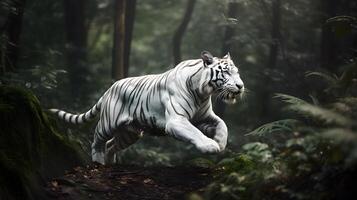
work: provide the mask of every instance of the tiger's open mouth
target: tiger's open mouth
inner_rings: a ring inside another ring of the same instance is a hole
[[[229,104],[233,104],[236,103],[237,99],[238,95],[239,97],[240,92],[228,92],[224,97],[223,99],[225,103]]]
[[[228,104],[232,104],[236,103],[238,97],[239,99],[242,96],[243,92],[242,90],[236,91],[232,91],[224,90],[226,91],[222,91],[218,96],[219,97],[226,103]]]

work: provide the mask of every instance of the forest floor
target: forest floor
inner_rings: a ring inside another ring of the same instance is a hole
[[[147,168],[131,166],[104,166],[93,164],[83,167],[77,167],[70,171],[66,172],[63,177],[56,178],[48,182],[46,186],[47,196],[51,199],[61,200],[100,199],[122,200],[141,199],[159,200],[170,199],[183,199],[192,192],[202,193],[202,188],[208,185],[212,179],[211,173],[208,169],[187,167],[147,167]]]

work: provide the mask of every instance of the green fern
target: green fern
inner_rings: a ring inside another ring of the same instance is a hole
[[[303,100],[296,97],[284,94],[276,94],[275,98],[280,98],[285,102],[291,105],[286,107],[290,110],[294,111],[305,116],[325,122],[325,124],[332,124],[342,126],[352,126],[355,122],[351,119],[331,110],[315,105],[313,105]],[[354,101],[351,98],[350,101]]]
[[[342,16],[336,16],[328,19],[326,22],[327,23],[343,22],[353,24],[357,24],[357,18],[352,16],[346,16],[340,15]]]
[[[357,133],[354,132],[349,129],[343,128],[330,128],[321,132],[321,135],[324,137],[331,139],[336,143],[342,143],[349,142],[347,143],[353,142],[357,143]]]
[[[288,106],[288,110],[289,109],[305,116],[325,122],[325,124],[330,124],[342,126],[352,126],[354,123],[354,121],[347,117],[343,116],[343,115],[328,109],[318,106],[307,103],[305,104],[295,104]]]
[[[280,93],[276,93],[274,97],[275,98],[280,98],[283,102],[291,104],[299,105],[300,104],[305,104],[309,103],[299,98],[289,95]]]
[[[346,97],[344,98],[340,98],[339,97],[338,102],[344,103],[352,107],[356,107],[357,109],[357,97]]]
[[[306,75],[306,77],[313,76],[317,76],[322,78],[326,81],[331,85],[337,85],[337,84],[339,80],[338,76],[335,74],[329,74],[321,72],[307,72]]]
[[[357,163],[357,132],[344,128],[335,128],[331,129],[327,129],[321,132],[322,137],[324,137],[330,140],[334,146],[337,146],[342,152],[340,159],[344,159],[343,160],[345,164],[345,167],[349,168],[350,167],[355,167]],[[334,160],[335,159],[339,157],[334,156]]]
[[[252,131],[245,135],[248,136],[252,135],[255,136],[262,136],[268,133],[287,131],[285,132],[291,132],[294,128],[299,122],[298,120],[292,119],[283,119],[285,120],[280,120],[268,123],[263,125],[256,129]]]

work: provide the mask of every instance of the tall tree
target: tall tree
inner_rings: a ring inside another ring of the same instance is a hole
[[[258,105],[257,109],[260,114],[261,119],[266,120],[272,117],[269,115],[272,113],[270,108],[271,106],[271,93],[274,87],[274,83],[271,77],[273,72],[277,67],[279,53],[280,49],[281,41],[281,0],[272,0],[270,4],[266,3],[265,0],[261,0],[260,3],[262,7],[268,8],[270,6],[271,14],[266,17],[270,20],[271,29],[270,32],[270,36],[269,51],[267,60],[266,69],[263,70],[265,74],[261,81],[263,82],[265,86],[259,93],[257,98],[261,101]]]
[[[0,64],[1,68],[0,75],[8,71],[13,71],[16,67],[18,59],[19,53],[20,35],[21,33],[23,16],[25,8],[26,0],[12,0],[8,2],[8,6],[9,10],[4,26],[0,27],[1,39],[3,43],[0,52],[1,57],[0,58],[1,63]]]
[[[232,50],[232,46],[233,38],[235,34],[234,28],[231,23],[228,23],[226,26],[223,40],[222,53],[224,55]],[[230,18],[234,18],[234,19],[238,17],[238,11],[240,4],[236,1],[230,1],[228,4],[228,8],[227,17]],[[218,116],[223,117],[226,105],[225,103],[218,99],[217,100],[215,104],[215,111]]]
[[[78,97],[82,99],[88,94],[88,81],[86,77],[88,76],[89,72],[88,68],[86,66],[86,59],[87,37],[88,29],[86,25],[85,10],[85,0],[63,0],[64,5],[66,40],[66,57],[67,69],[69,76],[69,90],[72,97]]]
[[[333,73],[338,73],[338,67],[345,63],[349,58],[347,57],[351,56],[356,55],[356,51],[353,50],[355,46],[354,40],[355,40],[354,32],[350,31],[347,24],[345,26],[334,26],[330,23],[327,23],[327,20],[333,17],[340,16],[356,16],[357,12],[357,6],[356,1],[350,0],[343,0],[339,1],[329,0],[320,0],[321,16],[321,22],[322,26],[321,30],[320,51],[320,66],[325,69]],[[347,32],[351,32],[350,35],[349,37],[343,37]]]
[[[331,26],[324,25],[327,19],[336,16],[337,12],[338,4],[339,6],[340,2],[333,0],[323,0],[321,1],[322,15],[322,29],[321,34],[320,55],[320,63],[321,67],[333,72],[335,71],[334,67],[336,64],[337,60],[337,43],[335,39],[333,31]]]
[[[173,47],[173,51],[174,63],[175,65],[179,63],[181,60],[181,45],[182,39],[189,23],[193,12],[196,1],[197,0],[188,0],[187,3],[186,10],[180,25],[179,25],[174,34],[172,42]]]
[[[281,22],[281,0],[273,0],[271,10],[272,8],[271,28],[271,40],[269,53],[268,68],[271,69],[276,68],[279,50],[279,49],[281,42],[281,36],[280,32]]]
[[[114,15],[114,39],[112,60],[112,79],[117,80],[125,77],[129,75],[128,74],[130,54],[132,35],[134,23],[135,15],[136,0],[116,0],[114,8],[115,8]]]

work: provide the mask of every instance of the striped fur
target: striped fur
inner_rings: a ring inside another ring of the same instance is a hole
[[[96,128],[92,145],[92,160],[105,164],[113,161],[116,152],[129,146],[137,141],[143,134],[156,135],[168,135],[180,140],[192,143],[202,152],[210,153],[222,151],[226,145],[228,132],[225,123],[215,115],[212,109],[211,95],[216,92],[219,97],[229,103],[234,103],[237,96],[244,91],[243,83],[239,76],[238,70],[228,54],[223,59],[214,57],[208,51],[201,54],[202,59],[188,60],[182,62],[174,68],[161,74],[133,77],[120,80],[114,83],[91,109],[85,113],[76,115],[55,109],[49,110],[68,123],[80,124],[94,118],[100,112],[99,121]]]
[[[85,113],[77,115],[75,114],[68,113],[64,111],[57,109],[49,109],[49,111],[57,115],[57,117],[68,123],[70,123],[78,125],[86,122],[96,117],[99,112],[101,107],[101,103],[102,98],[100,98],[98,102],[88,111]]]

